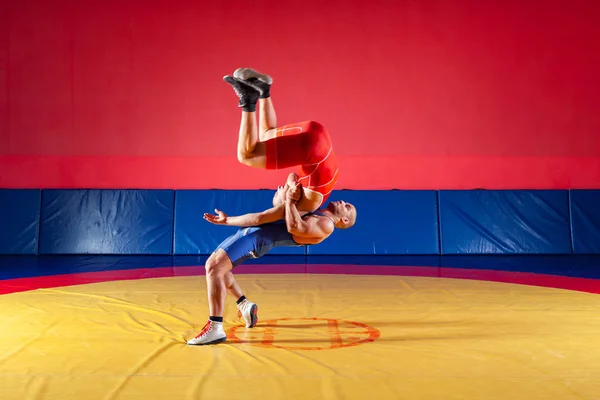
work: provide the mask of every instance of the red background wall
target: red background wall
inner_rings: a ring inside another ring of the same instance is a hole
[[[328,127],[342,166],[338,189],[543,188],[600,188],[600,2],[592,0],[520,1],[417,0],[361,1],[124,1],[3,0],[0,10],[0,187],[271,188],[282,182],[285,172],[256,170],[238,164],[235,153],[240,111],[234,93],[221,79],[239,66],[250,66],[271,74],[275,80],[272,92],[280,124],[313,118]]]

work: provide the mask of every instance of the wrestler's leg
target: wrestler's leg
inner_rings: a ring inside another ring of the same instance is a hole
[[[221,271],[225,271],[223,275],[224,284],[227,292],[236,300],[237,306],[241,316],[243,316],[247,327],[252,327],[256,324],[257,318],[257,306],[253,303],[246,299],[240,286],[237,282],[232,271],[234,264],[232,258],[239,262],[240,257],[245,257],[247,246],[243,242],[248,238],[240,235],[240,231],[223,241],[215,252],[209,258],[206,263],[206,271],[207,287],[209,295],[209,305],[211,317],[222,317],[222,309],[224,309],[224,295],[218,291]],[[223,303],[215,305],[215,300],[220,298],[220,295],[223,299]]]
[[[240,79],[246,82],[254,88],[260,93],[259,98],[259,140],[263,142],[274,137],[276,131],[273,129],[277,127],[276,113],[270,95],[270,90],[273,80],[269,75],[263,74],[251,68],[239,68],[233,74],[234,78]]]
[[[261,142],[274,138],[276,134],[277,120],[275,111],[271,97],[259,100],[259,114],[260,112],[259,121],[259,138]]]
[[[246,298],[242,290],[231,271],[230,271],[225,274],[225,283],[229,294],[236,299],[236,303],[238,310],[238,317],[242,317],[244,319],[246,327],[251,328],[255,326],[258,320],[258,309],[257,305]]]
[[[208,296],[209,309],[211,317],[223,317],[224,306],[227,292],[227,286],[225,276],[230,272],[233,267],[231,262],[224,250],[219,249],[210,256],[205,265]]]
[[[210,315],[212,317],[222,317],[224,308],[226,293],[228,293],[239,301],[244,295],[242,290],[231,271],[233,267],[229,257],[223,249],[219,249],[209,257],[205,265]]]
[[[259,141],[258,129],[254,111],[244,111],[241,118],[237,152],[239,162],[255,168],[268,169],[281,169],[313,163],[315,159],[310,143],[315,141],[319,132],[311,130],[314,126],[321,126],[311,121],[288,125],[274,129],[269,135],[274,133],[275,137],[264,141]]]
[[[239,98],[238,107],[242,108],[237,150],[238,159],[241,163],[252,167],[264,169],[267,167],[265,142],[260,142],[259,137],[256,119],[256,104],[260,95],[259,91],[241,80],[230,76],[225,76],[224,81],[230,84]]]
[[[226,287],[228,293],[237,300],[241,298],[244,295],[242,290],[231,271],[230,271],[226,273],[224,278]]]
[[[322,126],[314,121],[307,121],[295,124],[287,125],[267,131],[267,136],[276,136],[264,141],[259,141],[259,135],[255,115],[256,103],[261,96],[265,97],[265,91],[257,85],[232,76],[227,76],[223,79],[231,85],[240,99],[239,106],[243,107],[238,142],[238,159],[241,163],[252,167],[264,169],[284,169],[289,167],[313,164],[320,161],[316,159],[321,155],[314,153],[315,143],[329,140]],[[303,196],[298,203],[299,211],[313,212],[322,204],[322,197],[319,193],[303,189]],[[269,117],[275,117],[271,114],[272,103],[261,103],[264,109],[266,125]],[[281,204],[283,199],[276,194],[273,200],[274,207]],[[262,100],[268,100],[269,96]]]
[[[205,265],[208,297],[209,309],[209,319],[199,334],[186,343],[194,345],[216,344],[226,340],[226,335],[223,328],[223,315],[225,300],[227,292],[227,286],[225,276],[233,268],[232,263],[226,253],[223,249],[219,249],[210,256]]]
[[[240,126],[238,141],[237,156],[240,163],[253,167],[263,169],[267,168],[266,149],[265,142],[260,142],[254,112],[250,112],[242,111],[242,116]]]

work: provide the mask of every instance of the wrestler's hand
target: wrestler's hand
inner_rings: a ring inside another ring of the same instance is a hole
[[[298,201],[300,199],[302,192],[302,185],[301,185],[297,183],[293,185],[288,185],[288,189],[286,194],[286,198],[289,200],[293,201],[294,203]]]
[[[223,212],[217,209],[214,209],[216,215],[214,215],[206,213],[204,215],[204,219],[211,223],[219,225],[226,225],[227,223],[227,218],[228,216]]]

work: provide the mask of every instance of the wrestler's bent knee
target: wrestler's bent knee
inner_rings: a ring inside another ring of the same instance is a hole
[[[207,260],[205,264],[206,275],[216,276],[223,275],[229,271],[228,264],[230,264],[227,254],[223,250],[219,250],[212,254]]]
[[[262,142],[258,142],[253,152],[248,152],[242,149],[238,149],[237,154],[238,161],[242,164],[252,167],[259,168],[266,168],[266,145]]]
[[[247,153],[246,153],[242,151],[238,151],[237,156],[238,162],[240,162],[242,164],[246,164],[249,162],[250,158]]]

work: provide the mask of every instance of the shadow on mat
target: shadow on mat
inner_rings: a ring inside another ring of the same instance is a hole
[[[400,328],[405,327],[423,327],[427,326],[434,327],[442,327],[454,326],[459,327],[484,325],[489,326],[489,323],[484,321],[478,321],[474,319],[472,320],[438,321],[396,321],[374,322],[364,322],[344,320],[336,320],[345,326],[351,325],[355,322],[360,325],[354,325],[359,328],[363,325],[365,325],[376,328],[387,327],[396,327]],[[254,329],[258,328],[295,329],[307,329],[328,327],[327,321],[316,322],[312,322],[304,324],[290,324],[283,320],[282,322],[277,324],[267,323],[262,324],[259,322]]]
[[[373,339],[366,339],[361,341],[351,342],[355,345],[373,342],[415,342],[424,341],[457,340],[488,339],[494,336],[490,334],[462,334],[460,335],[430,335],[432,336],[420,335],[392,336],[385,336]],[[309,343],[312,344],[322,344],[328,347],[332,344],[330,338],[308,339],[302,339],[298,338],[288,339],[275,339],[266,344],[264,340],[254,339],[241,339],[236,337],[234,338],[228,338],[226,343],[231,344],[247,344],[266,345],[276,347],[285,344],[295,344],[300,345]],[[351,346],[350,342],[344,342],[343,348]]]

